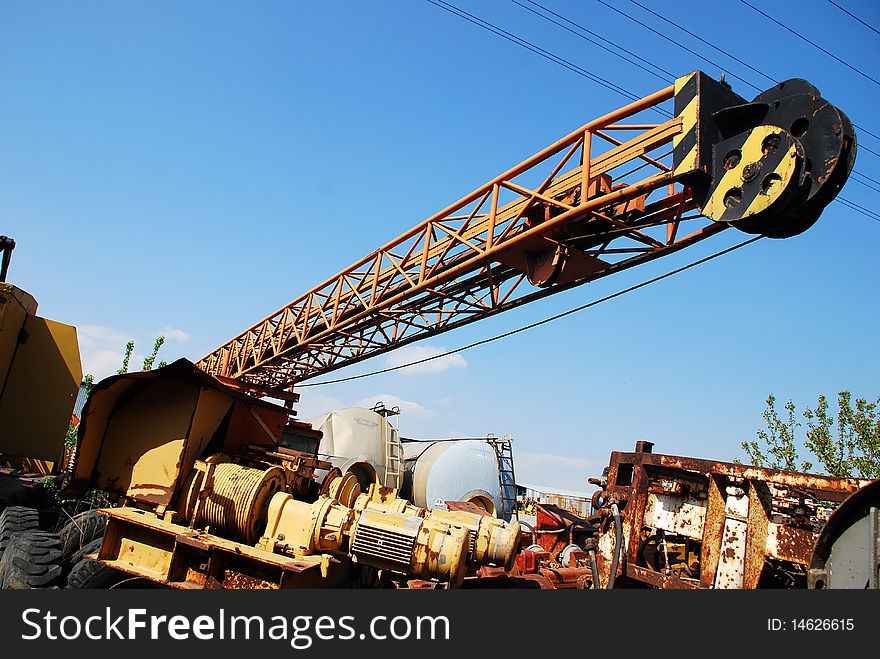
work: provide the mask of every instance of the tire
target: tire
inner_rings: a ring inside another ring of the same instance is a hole
[[[84,557],[88,554],[98,553],[103,539],[99,538],[84,546],[75,553],[71,559],[75,561],[68,575],[66,588],[71,589],[109,589],[117,586],[124,582],[132,581],[132,575],[116,569],[105,566],[98,562]]]
[[[16,533],[9,542],[0,562],[0,583],[3,589],[44,589],[60,587],[62,579],[61,552],[61,542],[58,534],[45,531],[30,530]]]
[[[78,560],[73,560],[75,554],[84,547],[103,537],[107,518],[96,510],[88,510],[73,516],[59,531],[62,547],[62,561],[65,568],[69,570]]]
[[[39,529],[40,519],[38,509],[22,506],[10,506],[5,508],[0,516],[0,556],[2,556],[14,535],[21,532]]]

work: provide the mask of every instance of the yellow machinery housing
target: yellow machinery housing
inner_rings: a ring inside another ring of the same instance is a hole
[[[3,281],[14,241],[0,235],[0,245],[3,249],[3,266],[0,278],[0,510],[7,505],[25,502],[39,488],[33,487],[42,479],[37,477],[54,472],[64,453],[64,441],[82,376],[76,331],[74,327],[37,316],[37,301],[28,292]]]
[[[510,566],[516,549],[520,526],[463,512],[427,511],[397,497],[395,490],[374,485],[364,494],[353,474],[341,474],[317,456],[317,440],[311,453],[287,448],[321,436],[307,424],[289,420],[290,410],[228,387],[183,359],[159,370],[109,377],[96,385],[82,414],[79,454],[71,487],[75,490],[102,488],[123,506],[102,511],[108,516],[107,529],[97,559],[103,564],[170,587],[191,588],[273,588],[397,584],[418,578],[458,586],[471,568],[481,565]]]

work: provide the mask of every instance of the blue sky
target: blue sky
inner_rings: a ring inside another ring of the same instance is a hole
[[[17,239],[9,280],[35,295],[44,315],[78,326],[85,367],[100,376],[116,370],[129,337],[142,355],[160,332],[169,338],[161,356],[198,358],[300,294],[504,170],[594,117],[624,104],[626,99],[421,0],[371,3],[223,2],[1,2],[0,10],[0,231]],[[402,405],[401,433],[418,437],[513,435],[520,480],[584,490],[586,477],[600,472],[611,450],[629,450],[638,439],[652,440],[662,452],[728,459],[740,456],[740,441],[754,438],[768,392],[803,406],[845,387],[864,397],[877,397],[877,252],[880,224],[835,203],[806,234],[783,241],[764,240],[712,263],[549,325],[432,365],[342,384],[302,389],[302,418],[331,406],[383,402]],[[880,136],[880,87],[785,31],[739,2],[661,2],[650,7],[779,80],[805,76],[859,125]],[[744,238],[733,230],[666,258],[335,373],[356,374],[483,338],[570,308],[717,251]],[[454,4],[642,96],[667,84],[506,0],[460,0]],[[880,78],[880,37],[824,0],[772,3],[773,15],[874,78]],[[699,68],[716,77],[720,71],[594,1],[541,3],[679,75]],[[627,2],[616,5],[763,89],[771,83]],[[841,196],[874,210],[879,194],[851,178]],[[850,0],[843,5],[875,27],[880,26],[880,5]],[[862,149],[855,170],[880,181],[880,158]],[[880,140],[860,133],[860,144],[880,153]],[[735,91],[750,99],[755,90],[732,78]]]

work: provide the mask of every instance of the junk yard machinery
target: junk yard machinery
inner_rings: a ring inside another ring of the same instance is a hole
[[[123,504],[107,510],[107,531],[96,550],[97,564],[152,582],[175,587],[277,587],[401,584],[427,580],[458,586],[466,574],[485,569],[510,571],[517,548],[520,525],[468,512],[419,509],[376,484],[367,489],[318,458],[315,431],[290,417],[297,383],[416,341],[672,253],[729,228],[776,238],[795,236],[810,227],[846,181],[856,155],[855,133],[847,117],[804,80],[789,80],[746,102],[725,84],[696,71],[669,87],[590,122],[482,186],[292,302],[194,364],[182,360],[158,371],[112,377],[96,385],[83,412],[72,490],[101,489]],[[658,153],[671,146],[671,166]]]

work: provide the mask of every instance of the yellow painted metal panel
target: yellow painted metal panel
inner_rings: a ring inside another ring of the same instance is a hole
[[[22,336],[23,340],[19,342],[0,400],[0,450],[7,454],[45,460],[57,460],[61,457],[66,432],[82,376],[76,330],[71,326],[35,316],[28,316],[24,323]]]
[[[232,405],[233,399],[227,392],[203,387],[200,392],[196,410],[193,419],[182,463],[181,472],[182,480],[192,470],[196,459],[202,458],[203,452]]]
[[[8,284],[0,283],[0,396],[2,393],[17,346],[21,330],[29,311],[19,294],[23,292]],[[35,301],[32,308],[36,307]],[[0,446],[0,452],[4,452]]]
[[[184,444],[195,409],[199,388],[191,384],[172,380],[154,382],[127,401],[123,395],[117,400],[102,441],[96,467],[97,487],[123,493],[156,503],[167,503],[176,482]]]

